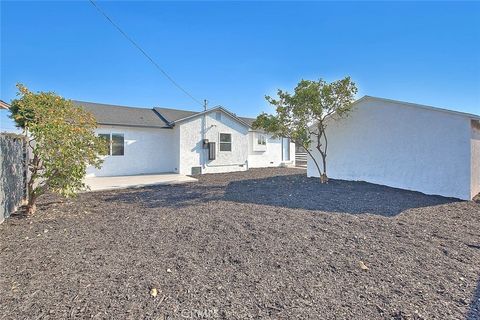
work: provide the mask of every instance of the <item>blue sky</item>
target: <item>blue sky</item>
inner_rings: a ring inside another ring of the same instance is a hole
[[[480,2],[203,2],[108,2],[97,3],[175,79],[198,99],[208,99],[211,106],[220,104],[243,116],[255,116],[262,111],[272,111],[263,98],[265,94],[273,94],[277,88],[292,89],[301,78],[334,80],[350,74],[359,86],[359,97],[365,94],[425,104],[480,114]],[[15,97],[15,83],[22,82],[35,91],[54,91],[67,98],[133,106],[161,106],[197,110],[201,108],[172,85],[125,39],[95,9],[88,1],[28,2],[1,1],[1,71],[0,99],[8,101]],[[11,125],[3,112],[0,118],[1,130],[9,129]]]

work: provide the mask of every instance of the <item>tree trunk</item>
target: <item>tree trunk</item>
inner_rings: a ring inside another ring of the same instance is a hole
[[[28,201],[26,207],[26,214],[29,215],[33,215],[35,213],[36,209],[36,197],[30,197],[29,195]]]
[[[327,151],[328,142],[326,137],[325,128],[325,127],[321,121],[319,121],[317,127],[318,131],[317,140],[317,145],[316,147],[320,154],[322,158],[323,169],[323,173],[320,174],[320,179],[321,183],[328,183],[328,177],[326,171],[326,167],[327,167],[326,163]],[[324,138],[325,142],[323,150],[322,149],[323,144],[322,144],[321,140],[322,136]]]
[[[37,195],[36,191],[34,187],[34,182],[33,175],[34,177],[33,173],[27,185],[28,193],[26,209],[26,214],[30,215],[35,213],[36,209],[36,205]]]
[[[323,169],[323,173],[320,177],[321,183],[328,183],[328,177],[326,171],[326,155],[325,153],[321,153],[322,157]]]
[[[28,193],[27,197],[26,214],[30,215],[35,213],[36,209],[36,199],[37,201],[39,191],[37,186],[35,189],[35,181],[39,170],[40,164],[40,159],[35,154],[32,160],[29,165],[31,174],[27,184],[27,193]]]

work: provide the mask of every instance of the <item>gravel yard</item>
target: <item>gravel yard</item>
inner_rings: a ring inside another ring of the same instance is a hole
[[[464,202],[360,182],[334,181],[322,186],[318,180],[306,178],[304,170],[276,168],[250,170],[246,172],[199,176],[196,183],[171,186],[155,186],[136,189],[85,193],[72,200],[65,200],[49,195],[42,197],[36,217],[11,217],[0,226],[0,319],[336,319],[480,319],[480,203]],[[156,298],[151,295],[151,288],[157,289]]]

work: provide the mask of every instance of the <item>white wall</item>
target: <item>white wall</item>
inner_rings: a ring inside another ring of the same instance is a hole
[[[290,165],[294,165],[295,155],[295,144],[290,142],[290,161],[282,161],[282,138],[277,138],[275,139],[271,137],[271,135],[266,134],[267,140],[266,146],[264,151],[255,151],[254,148],[257,143],[257,139],[256,135],[259,133],[251,131],[249,135],[249,144],[248,167],[250,168],[273,167],[277,167],[283,164],[287,163]]]
[[[358,103],[355,109],[348,118],[329,124],[327,131],[329,142],[327,160],[327,173],[329,177],[348,180],[361,180],[406,189],[464,199],[471,199],[470,164],[471,152],[470,139],[471,131],[469,118],[438,111],[433,111],[402,104],[368,99]],[[310,158],[307,171],[308,176],[318,176],[318,172]],[[314,147],[312,151],[321,166],[321,157]]]
[[[175,154],[178,154],[178,145],[174,138],[174,130],[170,129],[125,127],[121,126],[101,126],[95,131],[98,133],[123,133],[125,141],[124,156],[105,156],[101,170],[90,167],[87,170],[87,176],[105,176],[128,175],[168,172],[175,172],[177,165]]]
[[[210,112],[205,117],[200,116],[184,122],[177,124],[179,131],[180,143],[180,162],[179,169],[181,174],[191,174],[191,168],[197,166],[202,166],[202,173],[209,173],[239,171],[243,171],[247,169],[248,148],[248,128],[226,114],[222,112],[220,121],[216,120],[216,112]],[[202,134],[202,129],[206,120],[205,129],[206,127],[205,138],[212,142],[216,142],[216,159],[212,161],[208,161],[208,149],[203,149]],[[220,133],[230,133],[232,136],[232,152],[220,151],[219,136]]]
[[[480,193],[480,121],[472,121],[472,126],[471,149],[471,198],[475,197],[476,195]]]

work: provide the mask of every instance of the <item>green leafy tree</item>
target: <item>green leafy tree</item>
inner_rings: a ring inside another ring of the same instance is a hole
[[[286,137],[304,148],[310,156],[317,168],[322,183],[328,182],[327,171],[327,154],[328,142],[326,130],[328,123],[346,117],[352,109],[357,87],[350,77],[328,83],[321,79],[317,81],[301,80],[295,88],[293,94],[279,89],[275,99],[269,96],[265,97],[268,102],[275,107],[276,113],[272,114],[261,113],[253,124],[253,128],[262,129],[270,133],[275,137]],[[318,150],[322,159],[322,170],[311,152],[312,145]]]
[[[67,197],[72,196],[85,187],[83,181],[87,166],[91,165],[100,168],[102,161],[99,156],[107,147],[104,141],[95,135],[96,122],[93,116],[82,108],[76,106],[71,102],[51,92],[44,92],[32,93],[23,85],[17,84],[18,91],[17,98],[11,102],[11,118],[16,122],[17,126],[23,128],[28,137],[32,155],[29,159],[28,167],[30,172],[27,184],[28,194],[27,201],[27,214],[35,213],[37,198],[48,190]]]

